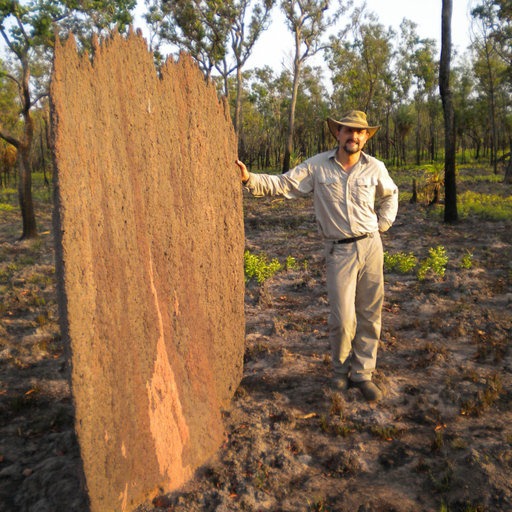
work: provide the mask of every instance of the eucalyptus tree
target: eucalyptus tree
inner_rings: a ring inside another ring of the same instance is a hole
[[[415,106],[417,119],[416,124],[416,165],[420,164],[422,157],[423,141],[427,141],[428,159],[433,162],[436,157],[438,118],[440,110],[438,91],[439,62],[436,57],[437,50],[435,41],[428,39],[419,39],[412,57],[411,68],[413,80],[413,98]]]
[[[498,79],[496,64],[498,59],[486,20],[482,17],[476,17],[480,20],[479,29],[479,33],[477,39],[473,41],[473,50],[476,56],[474,63],[474,67],[476,78],[480,85],[480,91],[486,99],[488,107],[488,118],[490,122],[490,161],[495,173],[497,173],[497,140],[498,134],[497,130],[496,107],[496,92]]]
[[[453,98],[455,117],[455,128],[457,141],[457,145],[461,150],[461,162],[466,163],[466,150],[471,146],[477,147],[482,136],[482,124],[478,119],[475,109],[477,101],[475,89],[475,78],[471,64],[466,57],[460,63],[452,72],[453,88]]]
[[[415,125],[415,117],[412,106],[404,102],[397,104],[393,110],[394,129],[395,165],[405,165],[407,162],[407,146],[406,141],[407,137],[412,131]]]
[[[310,58],[325,48],[322,37],[337,21],[339,16],[349,7],[350,3],[343,0],[296,0],[282,0],[280,6],[285,16],[285,22],[293,37],[292,84],[291,99],[288,120],[288,131],[283,161],[282,172],[288,171],[290,167],[290,160],[293,150],[295,123],[295,112],[301,75],[305,62]],[[335,9],[331,15],[330,11],[334,4]]]
[[[389,116],[394,97],[393,84],[394,80],[393,73],[394,54],[393,45],[395,34],[391,28],[387,29],[382,25],[376,22],[372,14],[366,18],[353,24],[352,32],[350,40],[344,40],[344,33],[330,37],[330,46],[327,52],[328,65],[332,73],[333,92],[332,97],[333,104],[338,111],[348,110],[354,108],[366,111],[371,118],[385,119]]]
[[[9,70],[0,58],[0,111],[4,131],[9,131],[13,136],[19,134],[19,124],[17,102],[16,98],[17,94],[15,83],[7,77]],[[16,151],[15,147],[0,139],[0,186],[7,186],[9,177],[14,168],[16,157]]]
[[[262,32],[268,28],[270,12],[276,0],[241,0],[232,3],[231,23],[229,34],[231,53],[231,60],[226,56],[215,67],[226,83],[229,74],[236,72],[236,90],[235,109],[233,122],[236,134],[241,135],[240,127],[242,109],[243,77],[242,70],[250,56],[255,44]]]
[[[256,163],[259,168],[277,167],[281,161],[282,149],[285,144],[287,125],[287,113],[289,109],[289,91],[292,83],[290,73],[284,70],[278,75],[268,65],[263,68],[256,68],[250,72],[250,77],[247,83],[249,89],[244,96],[244,114],[243,118],[246,146],[246,158],[249,164]],[[250,121],[255,121],[258,126],[252,126]]]
[[[489,38],[489,34],[483,29],[479,39],[473,42],[473,51],[474,55],[473,68],[476,80],[477,86],[482,98],[485,98],[487,106],[487,118],[489,121],[488,129],[490,134],[490,162],[493,167],[495,173],[497,173],[498,131],[498,127],[497,98],[500,85],[500,76],[503,69],[500,69],[500,61]]]
[[[333,37],[331,40],[331,44],[327,52],[327,60],[328,66],[331,72],[331,79],[333,88],[332,101],[335,109],[341,112],[352,107],[362,109],[367,102],[367,91],[359,73],[360,69],[360,57],[354,48],[352,43]]]
[[[19,115],[17,101],[17,89],[16,82],[11,77],[14,72],[9,70],[9,66],[0,59],[0,105],[1,121],[5,130],[7,130],[14,134],[17,133],[17,129],[19,128]]]
[[[480,4],[472,10],[472,15],[475,20],[480,20],[485,27],[493,44],[495,50],[506,65],[509,82],[512,82],[512,2],[509,0],[480,0]]]
[[[512,88],[512,6],[510,1],[493,0],[483,0],[481,4],[472,11],[476,36],[473,42],[473,49],[476,58],[474,66],[475,74],[479,83],[481,93],[487,98],[491,137],[490,145],[491,153],[490,157],[495,173],[498,173],[498,165],[499,139],[502,132],[499,128],[500,123],[506,128],[507,124],[503,122],[504,114],[512,108],[511,96]],[[509,147],[512,152],[512,137],[508,129]],[[511,157],[508,171],[512,172],[512,159]]]
[[[397,165],[405,164],[407,160],[407,139],[414,126],[414,119],[413,110],[410,105],[411,91],[413,86],[414,74],[414,56],[419,39],[416,30],[416,24],[409,20],[403,19],[400,26],[397,48],[395,48],[394,59],[395,61],[393,73],[394,78],[393,87],[394,98],[390,105],[392,109],[393,127],[393,154],[394,160]],[[385,156],[389,159],[389,153]]]
[[[224,95],[228,98],[230,90],[227,77],[236,73],[235,102],[233,121],[236,133],[240,136],[240,125],[243,85],[243,69],[252,52],[254,46],[263,31],[268,28],[270,12],[276,0],[187,0],[176,2],[161,0],[145,0],[147,11],[145,18],[150,28],[151,34],[150,41],[157,54],[159,61],[163,59],[162,48],[166,44],[189,53],[197,62],[206,79],[210,79],[216,70],[222,78]]]
[[[333,141],[332,137],[325,128],[326,124],[325,121],[329,114],[329,104],[328,100],[329,96],[323,81],[323,70],[319,67],[315,67],[305,66],[302,73],[296,107],[296,123],[294,149],[294,154],[296,159],[301,160],[323,151],[332,145]],[[293,166],[299,162],[291,162]]]
[[[148,10],[144,17],[149,26],[154,30],[154,46],[161,53],[162,46],[169,45],[181,51],[186,51],[194,58],[205,77],[209,80],[215,67],[225,56],[227,52],[227,41],[231,24],[232,2],[219,0],[187,0],[177,1],[155,0],[145,0]]]
[[[63,30],[63,36],[70,30],[76,31],[83,43],[92,32],[100,33],[116,25],[121,32],[131,20],[130,9],[135,8],[136,0],[109,1],[93,0],[78,2],[74,0],[32,0],[22,2],[18,0],[0,0],[0,33],[5,50],[13,63],[10,71],[2,71],[3,75],[16,86],[18,93],[18,107],[23,129],[18,133],[9,130],[4,121],[0,117],[0,138],[16,148],[18,156],[18,193],[23,225],[21,238],[31,238],[37,236],[37,228],[32,195],[32,168],[31,155],[35,128],[32,110],[38,107],[47,95],[45,86],[38,86],[34,80],[34,69],[41,65],[41,59],[46,59],[46,68],[49,70],[56,26]]]
[[[445,133],[445,157],[444,159],[445,171],[444,181],[445,185],[445,198],[444,221],[453,223],[458,220],[457,204],[456,183],[455,155],[456,149],[453,100],[450,81],[451,61],[451,53],[452,49],[451,38],[452,0],[442,0],[441,22],[442,30],[442,39],[439,78],[439,85],[443,106]]]
[[[509,0],[484,0],[481,5],[474,9],[472,13],[475,18],[482,20],[488,27],[491,40],[493,42],[494,49],[502,61],[505,67],[504,74],[507,80],[507,84],[508,90],[505,94],[506,101],[502,108],[502,112],[510,112],[511,106],[510,101],[512,89],[512,2]],[[510,113],[505,121],[504,126],[508,133],[509,147],[509,155],[508,165],[505,171],[505,181],[512,184],[512,136],[511,134],[512,124]]]

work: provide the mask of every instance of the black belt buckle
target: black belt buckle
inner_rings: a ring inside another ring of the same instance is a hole
[[[333,243],[336,244],[343,244],[352,243],[366,238],[370,235],[367,234],[366,234],[355,237],[349,238],[334,241]]]

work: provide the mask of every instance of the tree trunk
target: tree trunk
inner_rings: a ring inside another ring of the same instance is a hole
[[[301,69],[300,50],[300,42],[297,35],[296,36],[295,51],[296,53],[294,61],[294,69],[292,93],[289,114],[289,122],[287,140],[283,161],[282,173],[286,173],[290,168],[290,161],[293,148],[294,127],[295,121],[295,113],[298,93]]]
[[[511,184],[512,184],[512,141],[509,141],[510,149],[509,155],[508,158],[508,163],[505,168],[504,181],[504,183]]]
[[[417,202],[417,180],[415,179],[413,179],[412,196],[410,200],[411,205],[412,204],[416,204]]]
[[[421,159],[421,143],[420,132],[421,126],[419,108],[417,108],[417,115],[416,134],[416,138],[415,142],[416,148],[416,165],[420,165]]]
[[[30,70],[27,56],[22,61],[23,78],[22,82],[23,104],[23,109],[22,113],[24,120],[24,128],[23,139],[18,149],[19,153],[19,184],[18,188],[20,205],[23,223],[23,230],[21,239],[33,238],[38,236],[32,195],[32,172],[31,153],[34,134],[34,122],[31,115],[31,103],[29,79],[30,77]]]
[[[445,200],[444,221],[452,223],[458,221],[456,186],[455,159],[455,136],[454,113],[450,83],[451,38],[452,0],[443,0],[442,5],[442,42],[439,81],[443,107],[445,131]]]
[[[243,85],[242,68],[240,63],[236,70],[236,93],[235,104],[234,123],[234,127],[236,135],[239,136],[241,131],[241,119],[242,103]]]
[[[505,171],[504,182],[508,184],[512,184],[512,155],[509,159],[508,164]]]
[[[32,173],[30,155],[30,148],[23,145],[19,150],[18,168],[19,172],[19,181],[18,186],[19,202],[22,216],[23,228],[21,239],[25,239],[34,238],[38,236],[32,196]]]

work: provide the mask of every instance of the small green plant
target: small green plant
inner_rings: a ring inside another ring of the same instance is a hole
[[[255,485],[259,489],[263,489],[268,486],[269,482],[269,468],[266,464],[260,463],[257,471],[254,476],[253,480]]]
[[[399,437],[400,431],[397,427],[392,425],[390,426],[381,426],[375,425],[370,428],[371,433],[375,436],[383,440],[389,441]]]
[[[412,272],[416,267],[417,263],[417,259],[415,255],[411,252],[407,253],[401,252],[395,254],[391,254],[385,250],[384,255],[384,267],[385,271],[390,272],[397,272],[401,274],[406,274]]]
[[[296,166],[304,160],[304,158],[300,151],[293,151],[290,156],[290,161],[289,163],[290,169]]]
[[[295,258],[292,256],[290,255],[286,258],[285,265],[286,270],[295,270],[299,268],[299,265]]]
[[[421,262],[417,276],[420,281],[424,281],[429,273],[436,275],[442,278],[444,277],[446,270],[446,266],[448,262],[448,258],[446,250],[443,246],[438,246],[435,248],[429,248],[429,256]]]
[[[462,416],[479,416],[486,410],[492,407],[500,398],[503,389],[503,385],[499,374],[495,374],[486,379],[486,385],[484,389],[477,392],[475,396],[463,402],[462,402],[460,411]]]
[[[328,433],[330,432],[330,423],[326,415],[322,415],[320,418],[320,427],[323,432]]]
[[[426,166],[425,175],[426,191],[429,198],[429,202],[432,206],[432,204],[438,204],[440,200],[440,194],[442,187],[444,184],[444,164],[439,163],[435,163],[430,165]]]
[[[472,268],[473,266],[473,253],[472,253],[468,250],[466,250],[466,252],[462,258],[460,265],[461,268],[468,270]]]
[[[353,425],[349,424],[339,424],[334,426],[334,434],[343,438],[346,438],[350,435],[356,431],[356,429]]]
[[[258,255],[254,254],[247,250],[244,254],[245,281],[248,282],[253,279],[261,284],[281,270],[282,266],[276,258],[269,261],[268,257],[264,254]]]

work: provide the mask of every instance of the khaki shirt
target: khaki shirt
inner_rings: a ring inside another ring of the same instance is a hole
[[[250,177],[244,186],[255,196],[283,196],[287,198],[298,198],[313,192],[315,214],[321,235],[327,240],[336,240],[379,231],[383,232],[390,228],[396,218],[398,207],[398,189],[389,175],[384,163],[362,152],[359,162],[347,173],[336,159],[336,149],[314,156],[282,175],[255,174],[250,172]]]

